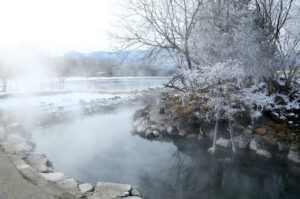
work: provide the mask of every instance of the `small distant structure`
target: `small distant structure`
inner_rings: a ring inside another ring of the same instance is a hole
[[[95,72],[97,73],[93,73],[92,76],[93,77],[113,77],[111,75],[105,72]]]

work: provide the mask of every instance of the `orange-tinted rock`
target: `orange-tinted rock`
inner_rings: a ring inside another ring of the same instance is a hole
[[[278,137],[283,138],[287,136],[287,128],[282,128],[278,131],[277,135]]]
[[[254,134],[256,134],[264,136],[266,134],[267,130],[267,128],[258,128],[254,129]]]

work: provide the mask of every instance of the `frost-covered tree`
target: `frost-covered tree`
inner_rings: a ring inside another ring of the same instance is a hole
[[[276,62],[278,67],[276,72],[280,70],[284,75],[284,81],[285,89],[288,89],[293,79],[299,68],[297,61],[299,58],[299,44],[300,38],[299,34],[300,28],[299,24],[300,20],[300,11],[297,5],[295,0],[251,0],[256,16],[256,23],[260,29],[262,29],[265,33],[269,43],[276,45],[276,55],[277,57]],[[278,87],[276,81],[271,80],[274,79],[278,74],[273,73],[271,78],[268,79],[269,94],[276,92],[278,92]]]
[[[279,37],[276,41],[279,51],[278,56],[280,61],[281,69],[281,70],[284,75],[284,84],[286,89],[288,89],[291,85],[291,84],[300,68],[300,6],[296,6],[290,9],[290,17],[287,21],[282,28],[282,30]]]
[[[171,58],[178,67],[178,71],[166,86],[174,88],[180,91],[184,104],[196,100],[202,107],[202,111],[198,116],[203,119],[212,122],[216,122],[214,145],[212,151],[214,151],[219,120],[228,120],[230,128],[235,114],[239,111],[248,109],[254,117],[264,110],[273,110],[276,91],[273,82],[278,70],[288,63],[288,73],[285,73],[287,77],[295,72],[298,66],[296,61],[292,61],[286,55],[293,55],[298,56],[297,51],[297,39],[291,40],[290,28],[285,28],[288,23],[293,4],[292,0],[251,0],[240,1],[230,0],[226,1],[220,0],[215,1],[205,0],[164,0],[160,1],[152,0],[129,0],[127,6],[128,16],[124,17],[126,34],[119,37],[126,47],[139,46],[147,47],[152,54],[160,53],[167,54],[166,58]],[[283,37],[288,38],[287,48],[284,47]]]
[[[174,88],[184,92],[194,88],[193,82],[187,81],[184,77],[182,71],[194,70],[196,66],[212,66],[217,63],[221,63],[225,62],[238,63],[248,75],[248,83],[251,84],[252,82],[274,73],[276,64],[274,64],[274,54],[276,49],[275,45],[268,42],[265,31],[258,27],[256,20],[257,16],[250,7],[249,1],[235,1],[231,0],[227,1],[187,0],[164,0],[162,1],[150,0],[143,1],[139,0],[128,0],[125,4],[126,14],[122,16],[124,21],[123,27],[125,31],[115,37],[121,41],[122,47],[126,48],[131,47],[141,47],[148,48],[151,55],[163,54],[165,59],[172,59],[174,64],[178,67],[179,71],[166,86]]]
[[[293,6],[295,6],[294,4],[295,0],[252,0],[251,2],[254,7],[255,7],[255,11],[257,15],[258,16],[256,21],[259,27],[265,31],[268,37],[269,41],[269,42],[273,42],[279,39],[281,32],[282,29],[285,25],[289,18],[290,12]]]
[[[274,57],[276,49],[275,45],[268,43],[266,38],[265,31],[261,30],[256,24],[256,16],[250,8],[248,2],[238,1],[223,1],[224,3],[218,6],[214,5],[205,7],[205,12],[202,12],[200,16],[203,20],[199,20],[196,26],[195,34],[192,41],[194,48],[193,55],[199,59],[206,60],[206,64],[213,65],[217,63],[222,63],[229,62],[232,64],[238,63],[243,68],[245,73],[247,73],[247,77],[252,83],[252,80],[260,80],[263,76],[267,76],[274,73],[276,64],[274,64]]]
[[[218,63],[213,66],[203,67],[197,69],[192,72],[185,72],[186,78],[195,83],[197,90],[197,96],[193,95],[192,99],[187,93],[183,95],[183,99],[187,99],[186,102],[192,100],[199,104],[201,108],[196,114],[197,117],[210,123],[215,123],[215,130],[213,142],[213,146],[211,149],[211,153],[215,152],[216,137],[217,137],[218,127],[220,121],[228,121],[229,132],[230,134],[232,146],[232,150],[235,151],[235,148],[233,140],[233,132],[232,125],[235,121],[235,116],[241,111],[248,110],[252,119],[261,116],[261,112],[265,110],[269,110],[273,108],[274,100],[274,95],[268,96],[266,89],[262,89],[264,82],[258,85],[254,84],[250,87],[244,87],[242,79],[247,76],[242,67],[237,64],[230,64]]]
[[[120,34],[115,35],[116,38],[121,41],[122,48],[143,47],[149,49],[150,55],[156,55],[162,53],[167,56],[164,57],[171,59],[179,69],[192,69],[196,61],[191,56],[191,51],[192,51],[189,40],[190,40],[191,36],[195,30],[195,26],[198,22],[200,9],[203,9],[203,0],[128,0],[124,2],[124,7],[125,11],[122,17],[123,24],[119,26],[125,31]],[[179,80],[183,85],[187,84],[180,74],[176,74],[168,86],[180,89],[172,82]]]
[[[233,152],[235,152],[235,146],[233,140],[233,132],[231,123],[234,119],[234,115],[243,108],[244,105],[240,103],[240,98],[239,94],[241,86],[242,85],[236,75],[243,76],[242,68],[238,67],[238,65],[227,65],[218,63],[211,67],[200,68],[191,74],[187,74],[197,86],[200,89],[196,98],[197,100],[201,101],[201,111],[196,115],[203,120],[210,122],[215,122],[215,131],[213,141],[213,147],[210,149],[213,154],[215,151],[216,139],[219,125],[219,121],[224,120],[228,120],[228,123],[231,140],[232,148]]]

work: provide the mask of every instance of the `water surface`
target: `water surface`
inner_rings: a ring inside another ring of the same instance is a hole
[[[54,165],[56,171],[61,171],[79,181],[95,183],[101,181],[133,184],[138,186],[147,199],[187,199],[210,198],[242,199],[265,198],[299,198],[300,178],[287,164],[281,164],[263,160],[249,154],[243,154],[239,157],[233,158],[231,164],[224,163],[224,159],[213,158],[203,149],[198,145],[184,140],[176,139],[172,142],[150,141],[131,135],[131,119],[134,109],[120,109],[116,112],[85,117],[74,121],[58,124],[54,124],[45,129],[39,128],[33,131],[33,140],[37,145],[36,151],[47,155]]]

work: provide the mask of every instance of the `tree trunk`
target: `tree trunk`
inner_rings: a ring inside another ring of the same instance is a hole
[[[189,69],[192,69],[192,63],[189,52],[187,45],[185,51],[185,56],[188,66]]]
[[[230,135],[232,147],[233,154],[234,152],[235,154],[236,150],[233,138],[233,133],[232,126],[230,120],[228,120],[230,132]]]
[[[216,141],[218,128],[219,124],[219,120],[218,119],[216,120],[215,129],[213,141],[213,144],[212,153],[214,153],[216,148]]]

